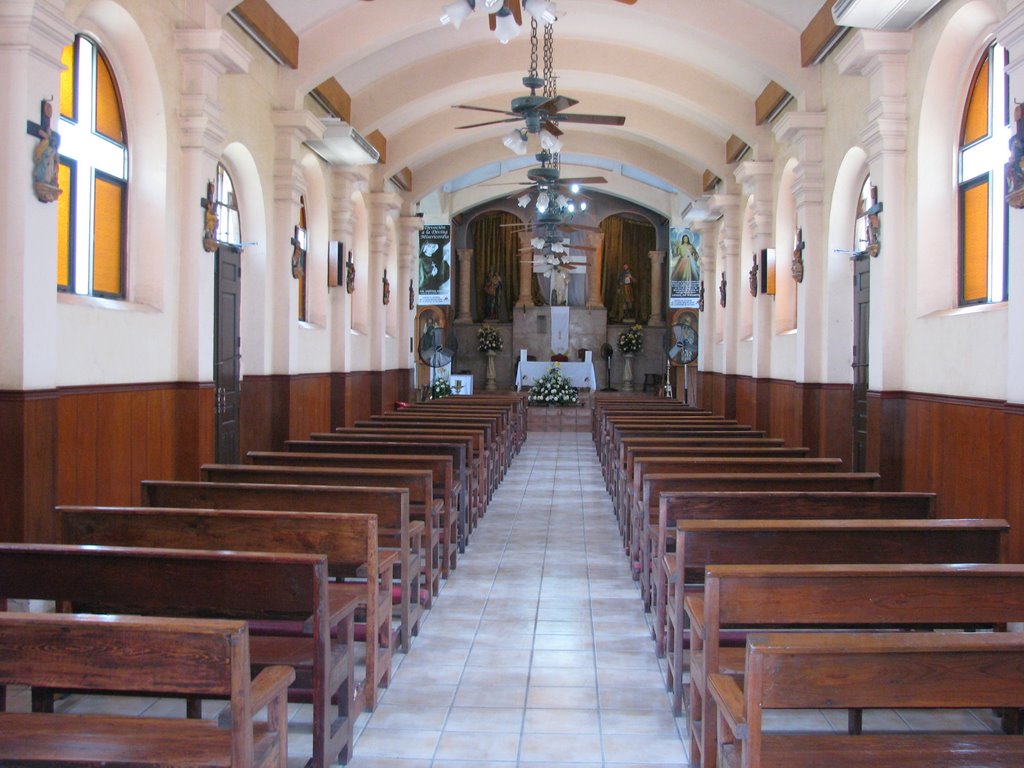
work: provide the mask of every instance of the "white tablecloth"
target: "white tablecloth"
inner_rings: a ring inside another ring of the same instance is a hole
[[[584,362],[563,362],[558,365],[562,371],[574,386],[581,388],[596,389],[596,375],[592,361],[588,360]],[[529,387],[547,371],[554,363],[547,361],[528,361],[520,360],[516,378],[516,388]]]

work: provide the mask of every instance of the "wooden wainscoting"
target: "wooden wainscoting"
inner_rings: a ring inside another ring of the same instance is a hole
[[[53,390],[0,392],[0,488],[0,540],[9,542],[30,541],[51,542],[54,536],[52,512],[55,502],[55,479],[57,392]]]

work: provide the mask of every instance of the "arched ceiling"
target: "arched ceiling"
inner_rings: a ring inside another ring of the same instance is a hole
[[[589,126],[563,123],[565,151],[612,168],[629,166],[675,189],[683,199],[699,196],[704,169],[726,176],[725,141],[734,134],[753,146],[765,139],[766,129],[755,125],[754,100],[773,79],[797,97],[815,83],[812,71],[800,67],[800,33],[822,5],[820,0],[639,0],[632,6],[608,0],[556,0],[559,18],[554,27],[554,69],[558,77],[558,92],[580,101],[569,111],[625,115],[623,127]],[[270,4],[300,38],[299,69],[283,71],[277,88],[281,108],[295,108],[305,93],[332,76],[352,97],[351,123],[364,135],[378,129],[388,139],[387,176],[407,167],[412,171],[413,189],[406,197],[412,202],[451,185],[452,180],[514,157],[499,141],[512,125],[456,130],[456,126],[488,120],[488,114],[450,108],[455,103],[507,109],[512,98],[528,93],[520,82],[529,65],[529,16],[525,14],[521,36],[502,46],[488,29],[486,13],[479,9],[457,30],[439,23],[442,0],[270,0]],[[598,170],[610,180],[608,191],[661,200],[667,197],[664,188],[638,193],[638,179]],[[471,203],[473,194],[462,188],[459,203]],[[478,191],[478,201],[494,195],[491,188]],[[214,0],[229,9],[229,0]]]

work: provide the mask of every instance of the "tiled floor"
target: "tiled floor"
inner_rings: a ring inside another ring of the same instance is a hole
[[[445,585],[409,655],[397,658],[398,670],[374,714],[361,718],[352,768],[436,768],[508,766],[677,766],[685,764],[684,721],[674,720],[634,582],[630,578],[590,433],[532,433],[500,486],[456,571]]]

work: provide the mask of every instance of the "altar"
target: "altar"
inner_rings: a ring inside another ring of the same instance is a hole
[[[559,368],[573,386],[579,388],[596,389],[596,374],[592,360],[591,352],[587,350],[583,362],[559,362]],[[516,389],[520,390],[524,386],[530,386],[545,374],[554,363],[550,361],[528,361],[526,349],[521,349],[516,376]]]

